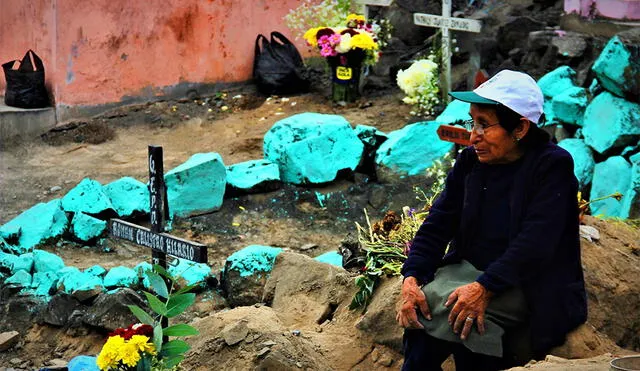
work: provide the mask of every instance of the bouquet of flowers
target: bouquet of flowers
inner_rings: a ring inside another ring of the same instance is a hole
[[[434,62],[435,56],[431,54],[427,59],[417,60],[407,70],[400,70],[397,75],[397,84],[406,95],[402,102],[412,105],[416,105],[418,108],[410,113],[415,115],[434,115],[436,106],[440,103],[439,94],[439,80],[438,65]]]
[[[157,353],[152,340],[153,334],[153,327],[149,325],[137,323],[125,328],[119,328],[110,334],[97,359],[97,364],[100,370],[146,370],[150,369],[152,359]]]

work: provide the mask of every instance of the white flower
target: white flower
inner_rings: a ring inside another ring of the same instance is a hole
[[[346,53],[351,50],[351,35],[347,33],[348,34],[341,35],[340,41],[338,45],[335,48],[338,53]]]

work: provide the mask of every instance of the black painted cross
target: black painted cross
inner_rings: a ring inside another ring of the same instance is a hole
[[[168,202],[164,180],[162,146],[148,146],[149,158],[149,180],[151,229],[118,219],[110,219],[110,235],[114,237],[124,239],[152,249],[152,263],[166,269],[166,254],[200,263],[207,263],[207,249],[205,245],[179,238],[163,232],[164,228],[164,220],[169,214]]]

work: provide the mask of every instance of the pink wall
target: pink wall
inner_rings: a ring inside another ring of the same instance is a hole
[[[162,95],[166,88],[182,83],[226,83],[248,81],[252,74],[254,42],[256,34],[279,30],[289,37],[289,31],[284,25],[283,16],[300,4],[300,0],[150,0],[142,1],[120,0],[32,0],[26,1],[0,0],[0,62],[22,57],[27,48],[33,48],[44,60],[47,77],[58,107],[91,106],[118,102],[127,97]],[[305,52],[307,48],[298,40],[299,51]],[[4,77],[0,81],[0,90],[4,93]]]
[[[564,10],[568,13],[577,13],[585,17],[591,17],[596,16],[621,20],[640,20],[640,0],[565,0],[564,5]]]

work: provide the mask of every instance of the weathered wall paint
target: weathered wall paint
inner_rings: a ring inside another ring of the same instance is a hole
[[[564,9],[566,13],[577,13],[585,17],[599,16],[613,19],[640,20],[640,0],[565,0],[564,5]]]
[[[209,84],[242,82],[251,79],[255,36],[277,30],[290,37],[289,31],[284,24],[283,16],[300,4],[300,0],[150,0],[142,2],[123,0],[34,0],[26,1],[0,0],[0,62],[20,58],[30,48],[34,49],[44,60],[48,85],[58,107],[94,106],[130,100],[134,97],[151,97],[164,95],[174,87],[186,83]],[[298,48],[303,53],[307,50],[302,41],[297,41]],[[4,77],[0,81],[0,91],[4,92]]]

